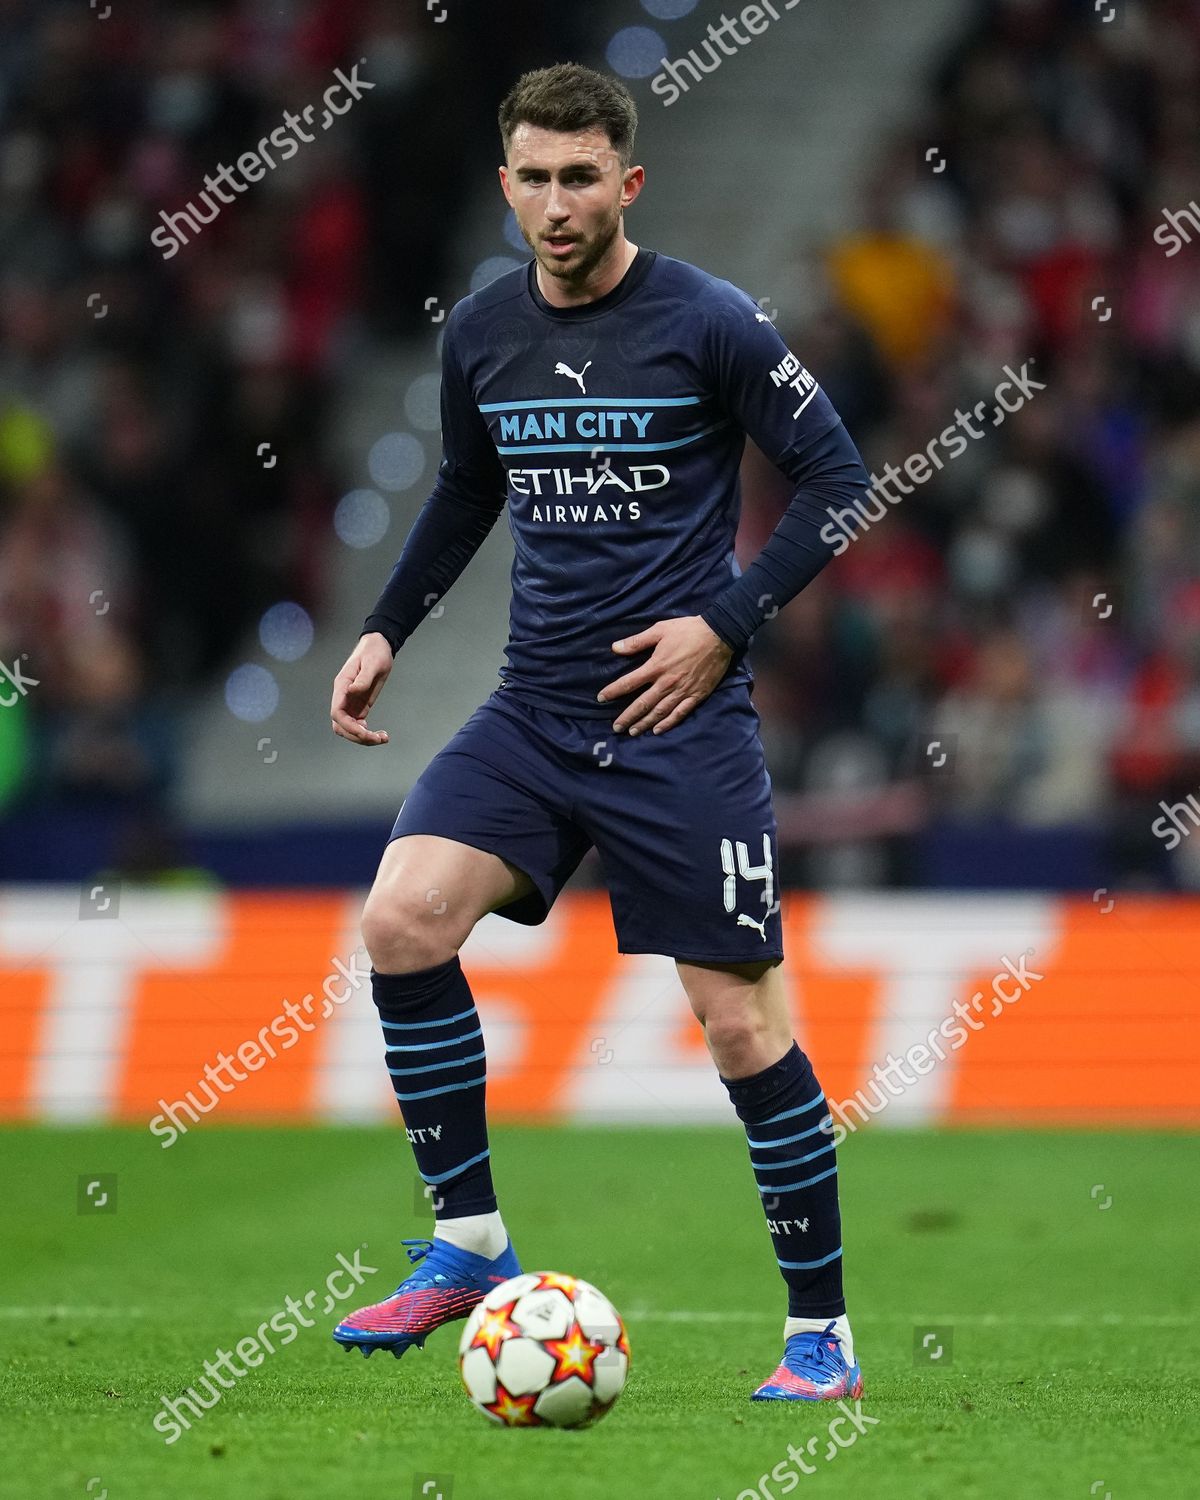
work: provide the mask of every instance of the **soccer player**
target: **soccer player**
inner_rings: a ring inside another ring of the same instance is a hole
[[[389,734],[366,724],[401,645],[462,572],[506,506],[514,542],[510,636],[500,685],[421,775],[401,808],[362,915],[391,1078],[422,1180],[436,1193],[434,1238],[405,1242],[415,1269],[388,1299],[349,1315],[333,1332],[343,1345],[402,1353],[521,1269],[493,1193],[485,1112],[485,1052],[479,1017],[457,953],[475,924],[490,911],[525,924],[540,923],[589,846],[599,851],[621,952],[670,954],[748,1139],[751,1162],[788,1299],[783,1360],[753,1400],[817,1400],[859,1395],[863,1385],[845,1312],[835,1152],[825,1100],[808,1059],[793,1040],[783,973],[774,812],[744,653],[756,628],[792,598],[833,555],[819,531],[828,505],[849,504],[868,479],[832,405],[754,302],[726,281],[626,240],[623,214],[643,189],[644,168],[632,164],[637,108],[622,84],[578,65],[563,64],[524,75],[502,102],[502,188],[535,258],[455,305],[445,325],[441,401],[443,455],[437,480],[358,643],[334,682],[333,732],[360,746],[385,746]],[[739,467],[747,433],[796,486],[786,513],[758,558],[740,575],[732,553],[740,506]]]

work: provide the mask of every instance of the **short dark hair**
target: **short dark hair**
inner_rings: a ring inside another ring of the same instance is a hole
[[[599,127],[604,130],[624,170],[631,165],[637,126],[637,108],[631,93],[617,80],[576,63],[562,63],[523,74],[502,101],[499,111],[499,124],[506,157],[517,125],[523,123],[561,133],[573,133]]]

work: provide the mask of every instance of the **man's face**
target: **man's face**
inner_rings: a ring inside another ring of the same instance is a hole
[[[512,133],[506,166],[500,168],[501,181],[521,231],[545,274],[569,284],[583,284],[605,257],[619,233],[622,211],[637,195],[645,175],[641,166],[624,171],[604,131],[597,129],[576,133],[558,133],[522,122]]]

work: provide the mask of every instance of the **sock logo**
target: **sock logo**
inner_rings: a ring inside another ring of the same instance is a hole
[[[423,1127],[415,1129],[406,1127],[406,1135],[410,1143],[424,1143],[427,1136],[432,1140],[439,1142],[443,1126],[439,1124],[435,1126]]]
[[[767,1219],[768,1230],[773,1234],[791,1234],[793,1225],[799,1233],[807,1233],[810,1221],[807,1217],[803,1219],[785,1219],[779,1220]]]

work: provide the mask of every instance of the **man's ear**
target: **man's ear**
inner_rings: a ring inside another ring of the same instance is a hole
[[[624,178],[621,201],[621,208],[629,207],[640,193],[645,183],[645,169],[641,166],[635,166],[626,171]]]
[[[507,202],[512,206],[513,201],[510,186],[507,165],[501,165],[498,169],[501,185]]]

